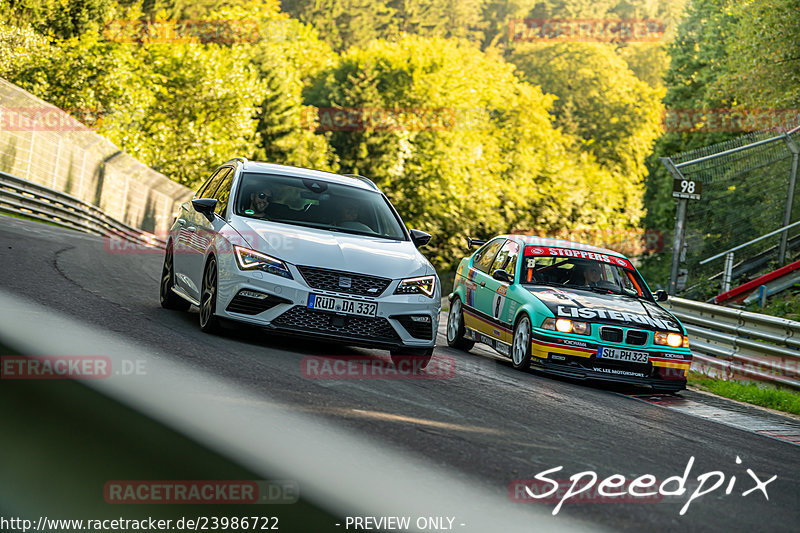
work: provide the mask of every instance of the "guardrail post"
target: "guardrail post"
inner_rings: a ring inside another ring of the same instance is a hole
[[[721,293],[729,292],[731,283],[733,266],[734,258],[734,252],[729,252],[726,256],[723,279]]]
[[[762,285],[760,286],[759,287],[759,306],[762,307],[762,308],[766,306],[767,298],[767,289],[766,285]]]

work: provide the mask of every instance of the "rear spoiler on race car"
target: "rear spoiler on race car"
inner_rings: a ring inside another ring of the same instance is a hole
[[[467,237],[468,246],[470,247],[477,246],[481,246],[486,243],[488,242],[488,240],[482,239],[473,239],[469,237]]]

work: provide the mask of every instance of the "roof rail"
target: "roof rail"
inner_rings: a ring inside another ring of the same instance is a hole
[[[358,179],[372,187],[374,190],[378,191],[380,190],[374,182],[368,178],[367,177],[356,174],[342,174],[343,176],[350,177]]]
[[[225,163],[228,163],[234,161],[238,161],[244,164],[245,164],[248,162],[247,158],[246,158],[242,156],[240,156],[232,158]]]

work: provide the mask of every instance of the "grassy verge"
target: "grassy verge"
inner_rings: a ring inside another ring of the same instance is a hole
[[[691,372],[689,376],[689,384],[698,388],[727,398],[798,415],[800,415],[800,394],[783,389],[779,389],[767,384],[746,383],[735,381],[726,381],[709,378],[699,373]]]

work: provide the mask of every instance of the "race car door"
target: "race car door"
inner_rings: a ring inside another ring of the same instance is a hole
[[[514,279],[520,247],[515,241],[508,240],[501,247],[486,274],[488,278],[485,285],[482,289],[482,310],[491,316],[492,324],[491,336],[508,344],[512,342],[513,334],[511,321],[516,309],[513,301],[509,300],[507,294],[510,286]],[[502,281],[494,278],[493,275],[498,269],[506,273],[510,281]]]
[[[469,278],[473,285],[474,297],[468,300],[467,305],[474,308],[474,312],[465,317],[465,325],[485,335],[495,338],[499,338],[501,333],[496,327],[492,306],[494,302],[494,295],[499,282],[491,277],[491,268],[500,250],[507,241],[505,238],[497,238],[486,245],[475,255],[469,274]]]

